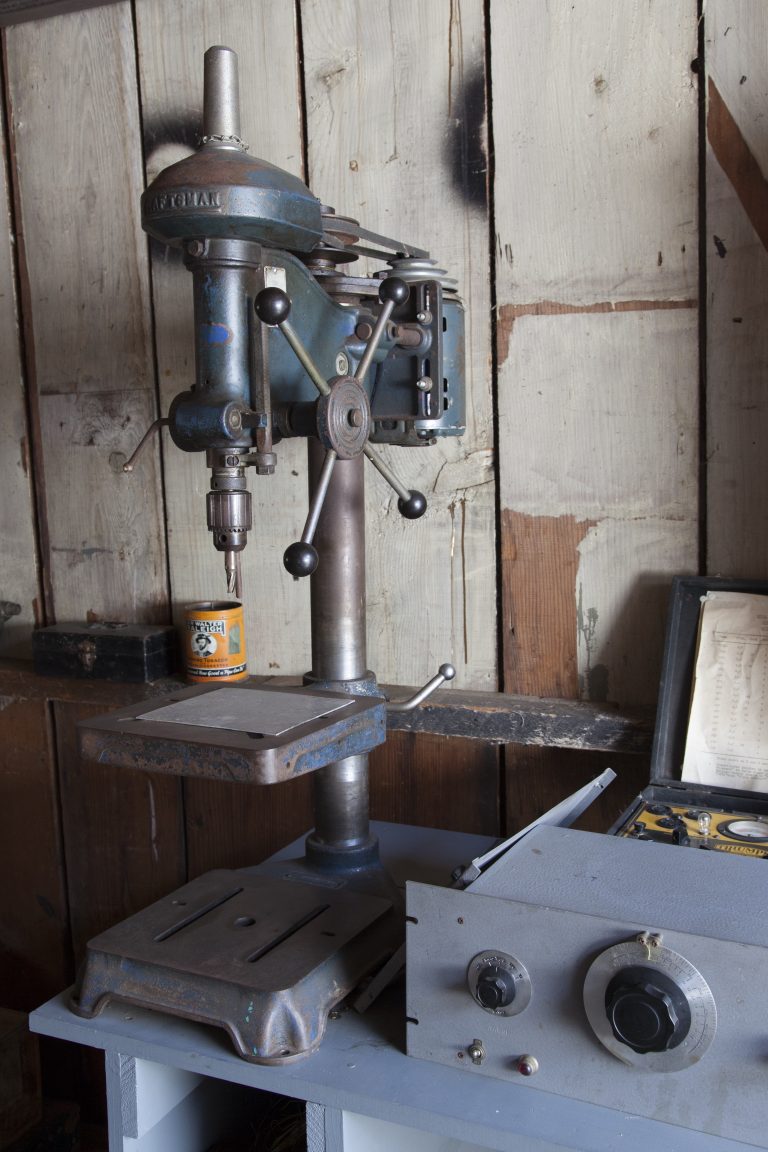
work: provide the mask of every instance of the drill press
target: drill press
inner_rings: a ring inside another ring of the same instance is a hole
[[[204,127],[200,150],[161,173],[142,197],[142,227],[160,242],[180,247],[193,277],[197,379],[160,420],[179,449],[204,452],[212,475],[206,513],[214,547],[223,553],[228,592],[241,595],[240,557],[252,522],[245,468],[267,477],[275,471],[281,438],[307,437],[310,505],[301,538],[286,549],[283,565],[295,579],[311,577],[311,666],[301,688],[203,686],[181,691],[154,708],[142,705],[87,722],[81,729],[81,750],[100,764],[270,784],[312,771],[315,823],[301,860],[206,874],[90,942],[72,1007],[79,1015],[95,1016],[112,997],[225,1027],[242,1057],[260,1063],[289,1063],[318,1047],[330,1009],[397,950],[403,936],[402,897],[379,862],[377,843],[368,826],[368,752],[386,739],[386,704],[367,665],[365,624],[364,458],[395,491],[402,516],[416,520],[427,510],[425,496],[404,486],[373,445],[379,443],[421,447],[464,430],[463,311],[453,283],[424,250],[373,233],[321,204],[300,180],[248,154],[240,137],[237,57],[229,48],[213,47],[205,54]],[[455,673],[445,664],[419,694],[395,708],[412,707]],[[388,266],[376,275],[350,275],[349,265],[362,256]],[[151,428],[125,468],[132,469]]]

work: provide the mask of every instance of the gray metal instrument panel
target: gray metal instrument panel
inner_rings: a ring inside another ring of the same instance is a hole
[[[765,945],[763,861],[701,857],[664,844],[636,844],[640,852],[625,853],[628,842],[566,829],[538,828],[466,892],[409,883],[407,901],[407,1048],[410,1055],[554,1094],[768,1148],[768,1094],[765,1089],[768,1052],[768,950]],[[616,1039],[609,1020],[645,1024],[643,999],[649,982],[663,986],[658,995],[666,1005],[665,978],[681,988],[682,1000],[661,1012],[668,1024],[667,1051],[638,1052]],[[615,990],[616,974],[637,969],[656,973],[640,986]],[[505,1004],[505,983],[512,998],[523,987],[525,1006],[513,1014]],[[689,877],[686,856],[698,862]],[[619,893],[624,915],[615,915]]]

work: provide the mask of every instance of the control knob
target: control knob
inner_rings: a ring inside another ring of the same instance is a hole
[[[509,970],[498,965],[489,964],[480,971],[477,977],[475,995],[482,1007],[494,1011],[510,1006],[514,1000],[516,992],[514,976]]]
[[[519,959],[503,951],[489,949],[477,954],[470,962],[467,971],[467,982],[469,991],[476,1003],[486,1011],[496,1016],[513,1016],[523,1011],[530,1002],[532,991],[530,976]]]
[[[584,1005],[588,1021],[601,1044],[623,1063],[653,1073],[675,1072],[697,1063],[708,1049],[716,1034],[717,1012],[714,996],[702,973],[685,957],[666,946],[660,933],[645,930],[632,939],[611,946],[595,957],[586,974],[583,991]]]
[[[628,1046],[637,1053],[666,1052],[680,1044],[687,1034],[691,1023],[690,1007],[684,994],[676,983],[662,972],[640,965],[624,968],[608,984],[605,994],[605,1006],[611,1028],[616,1039]]]

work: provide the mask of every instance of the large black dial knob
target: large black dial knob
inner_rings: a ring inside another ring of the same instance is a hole
[[[514,1000],[516,992],[514,975],[505,968],[497,965],[487,965],[478,975],[475,993],[477,1000],[484,1008],[495,1011],[509,1006]]]
[[[690,1007],[686,996],[677,984],[662,972],[640,965],[634,965],[621,970],[608,984],[605,994],[605,1008],[614,1037],[638,1053],[666,1052],[680,1044],[687,1034],[691,1023]]]

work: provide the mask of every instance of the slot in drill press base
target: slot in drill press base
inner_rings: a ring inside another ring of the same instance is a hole
[[[343,877],[331,875],[306,883],[281,875],[260,874],[256,869],[244,871],[219,870],[205,874],[89,942],[85,962],[72,1007],[77,1014],[92,1019],[113,999],[225,1028],[241,1058],[258,1064],[288,1064],[314,1051],[322,1040],[329,1011],[393,953],[402,934],[402,912],[392,899],[349,890]]]

